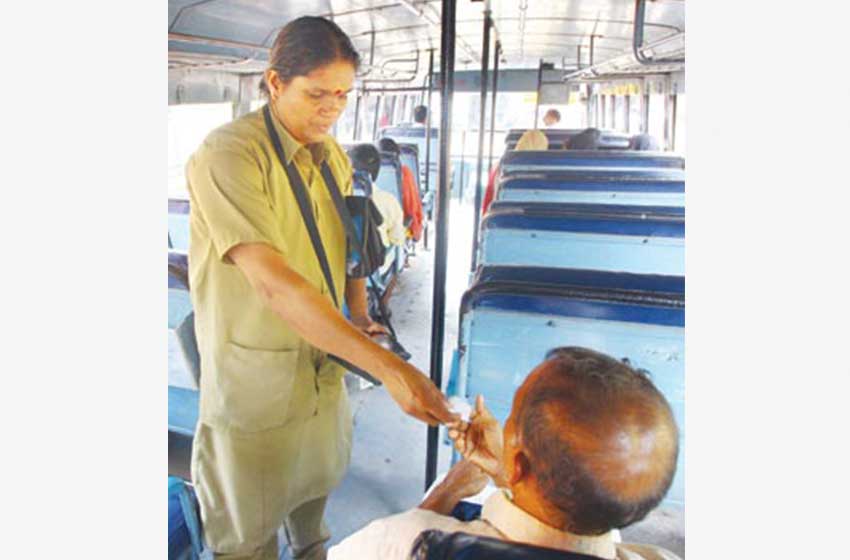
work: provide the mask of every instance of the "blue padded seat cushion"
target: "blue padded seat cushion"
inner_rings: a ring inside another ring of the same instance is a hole
[[[180,387],[168,385],[168,431],[188,436],[194,435],[199,413],[199,391]]]
[[[565,167],[575,166],[610,167],[672,168],[684,169],[684,159],[680,156],[664,154],[622,150],[575,150],[555,151],[548,150],[544,151],[512,151],[505,153],[502,159],[502,167],[529,165],[548,165],[552,166],[561,165]]]
[[[486,309],[527,313],[683,327],[685,322],[685,277],[586,270],[494,265],[479,267],[471,288],[464,293],[461,303],[460,318],[461,324],[467,312],[474,309]]]
[[[633,216],[656,219],[666,218],[683,219],[685,215],[684,207],[670,206],[642,206],[569,202],[512,201],[511,201],[494,201],[487,212],[492,213],[519,214],[529,216],[557,216],[573,214],[600,217],[609,215],[618,216]]]
[[[555,190],[603,191],[684,193],[685,189],[683,172],[675,170],[656,170],[635,172],[627,168],[618,170],[604,171],[589,171],[577,170],[571,171],[510,173],[500,180],[500,189]]]
[[[501,212],[490,212],[484,217],[481,227],[483,232],[496,229],[513,229],[604,234],[609,235],[624,235],[646,237],[662,237],[683,239],[685,234],[684,216],[677,217],[672,215],[648,217],[640,214],[622,214],[610,213],[606,214],[554,213],[524,213],[516,211],[503,211]]]

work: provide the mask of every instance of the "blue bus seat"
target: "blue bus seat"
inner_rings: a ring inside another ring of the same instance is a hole
[[[419,535],[414,543],[410,556],[411,560],[572,560],[601,560],[597,557],[574,552],[546,548],[533,545],[458,532],[449,533],[433,529],[424,531]]]
[[[630,142],[630,135],[622,132],[607,130],[600,130],[599,147],[602,150],[625,150],[629,148]],[[582,132],[586,129],[555,129],[544,128],[539,130],[545,134],[550,143],[549,149],[563,149],[563,144],[572,137]],[[505,137],[506,150],[513,150],[520,137],[529,129],[511,129]]]
[[[168,476],[168,560],[198,560],[202,557],[204,550],[198,502],[194,492],[185,481],[177,477]]]
[[[385,152],[381,152],[381,164],[378,176],[374,183],[375,187],[391,194],[396,198],[400,205],[402,204],[402,180],[401,165],[398,156]]]
[[[604,172],[579,170],[570,172],[533,173],[513,174],[500,179],[494,200],[539,202],[592,203],[667,206],[684,206],[685,198],[685,183],[683,170],[670,169],[635,172],[629,169],[623,169]]]
[[[185,252],[171,249],[168,254],[168,329],[176,329],[181,323],[192,311],[192,305],[189,293],[187,256]]]
[[[417,189],[421,194],[421,183],[420,168],[418,152],[418,146],[415,144],[403,144],[399,143],[400,155],[400,160],[402,164],[408,166],[413,173],[417,188]]]
[[[200,359],[194,325],[194,314],[189,290],[188,267],[187,255],[181,251],[171,250],[168,256],[168,291],[169,295],[168,306],[168,328],[174,331],[186,368],[195,383],[196,387],[200,385]]]
[[[426,128],[422,126],[397,126],[395,127],[386,127],[379,132],[379,137],[391,138],[398,143],[415,144],[418,149],[419,167],[421,191],[424,191],[425,180],[426,134]],[[436,189],[439,153],[439,128],[431,127],[430,140],[430,152],[429,156],[430,164],[429,190]]]
[[[199,415],[199,391],[191,389],[169,385],[168,388],[168,431],[190,437],[194,435]]]
[[[462,298],[459,321],[458,366],[449,376],[447,394],[464,398],[471,403],[478,394],[483,394],[488,407],[502,424],[510,413],[514,393],[534,367],[540,364],[549,350],[562,346],[583,346],[628,361],[632,367],[645,370],[669,402],[680,430],[681,446],[675,479],[666,502],[681,506],[684,502],[683,469],[684,447],[684,332],[685,316],[684,277],[536,267],[486,266],[478,269],[471,287]]]
[[[613,150],[608,151],[598,150],[571,150],[553,151],[510,151],[505,153],[500,164],[502,175],[518,171],[563,170],[581,168],[601,169],[620,168],[627,168],[643,170],[662,169],[684,169],[684,157],[665,153]]]
[[[495,202],[482,221],[478,263],[483,266],[492,265],[531,266],[653,274],[684,275],[684,242],[685,226],[684,209],[680,207],[668,207],[522,202]]]
[[[187,251],[189,246],[189,210],[190,204],[188,200],[182,199],[168,199],[168,231],[170,243],[169,248],[173,248]]]

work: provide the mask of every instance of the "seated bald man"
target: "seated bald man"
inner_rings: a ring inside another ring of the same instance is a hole
[[[570,347],[553,350],[544,362],[534,369],[517,391],[503,432],[480,398],[466,430],[449,432],[464,457],[418,508],[376,521],[329,550],[329,560],[370,559],[407,559],[417,535],[428,529],[466,533],[584,554],[603,559],[642,560],[676,560],[678,556],[661,548],[649,545],[615,543],[611,532],[641,520],[659,504],[672,483],[678,452],[678,432],[668,403],[646,376],[610,357],[588,349]],[[461,522],[447,515],[461,499],[478,493],[486,482],[481,473],[487,473],[499,488],[484,504],[479,521]]]

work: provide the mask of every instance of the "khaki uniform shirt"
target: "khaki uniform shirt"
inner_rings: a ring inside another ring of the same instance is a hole
[[[344,370],[302,339],[264,303],[242,272],[225,256],[230,249],[242,243],[265,242],[281,254],[289,266],[332,300],[285,171],[273,148],[260,109],[211,132],[187,164],[187,182],[191,201],[189,265],[191,291],[201,366],[199,425],[194,440],[192,468],[208,543],[219,553],[252,550],[274,536],[284,518],[300,505],[326,495],[339,483],[349,463],[351,444],[351,415],[342,377]],[[343,228],[321,174],[321,162],[326,160],[344,196],[352,192],[352,170],[346,154],[334,140],[306,146],[300,144],[273,118],[287,161],[293,161],[304,180],[341,303],[345,294],[346,241]]]
[[[331,299],[330,294],[285,171],[276,155],[264,124],[262,111],[257,110],[210,133],[186,167],[191,202],[189,267],[191,291],[202,368],[200,420],[210,426],[256,431],[281,425],[290,417],[312,414],[313,399],[291,397],[305,391],[305,387],[294,387],[299,354],[315,352],[290,327],[266,306],[242,272],[224,256],[230,249],[242,243],[263,242],[279,251],[289,266]],[[306,185],[339,298],[344,297],[346,246],[343,228],[320,172],[320,162],[326,159],[344,196],[352,192],[352,170],[347,156],[338,144],[331,140],[319,145],[302,146],[273,118],[287,161],[294,161]]]

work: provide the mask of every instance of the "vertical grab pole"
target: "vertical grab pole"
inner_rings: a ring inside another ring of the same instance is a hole
[[[425,127],[426,127],[425,138],[426,142],[425,149],[425,192],[430,192],[430,153],[432,102],[433,78],[434,70],[434,49],[429,49],[429,68],[427,80],[428,85],[427,96],[427,113]],[[429,229],[427,221],[431,219],[433,210],[433,201],[427,219],[424,234],[424,248],[428,251],[428,233]]]
[[[539,63],[537,81],[536,102],[533,127],[531,128],[538,129],[538,119],[540,103],[540,97],[542,84],[543,68],[543,59],[540,59]]]
[[[432,382],[442,390],[443,344],[445,325],[445,298],[448,233],[450,141],[454,73],[456,0],[442,0],[441,21],[441,112],[440,135],[439,176],[437,194],[437,200],[435,268],[434,274],[430,371]],[[425,483],[426,491],[436,478],[439,427],[429,426],[427,434],[427,449]]]
[[[478,237],[482,199],[482,173],[484,142],[484,131],[486,119],[486,102],[489,56],[490,31],[491,23],[491,10],[485,10],[484,15],[480,97],[480,113],[478,143],[477,176],[473,212],[474,213],[472,242],[471,271],[475,271],[477,263]]]
[[[490,131],[489,154],[488,177],[490,172],[492,172],[493,163],[494,143],[495,122],[496,114],[496,99],[498,88],[498,78],[499,58],[501,49],[501,45],[499,41],[496,41],[494,52],[494,66],[492,92],[491,105],[491,120]]]
[[[355,108],[354,121],[353,142],[357,143],[359,136],[359,127],[361,100],[362,95],[358,91],[356,98]]]
[[[377,97],[375,111],[375,116],[373,124],[373,131],[372,137],[373,141],[377,141],[377,135],[379,119],[381,107],[383,99],[383,95],[380,95]]]

